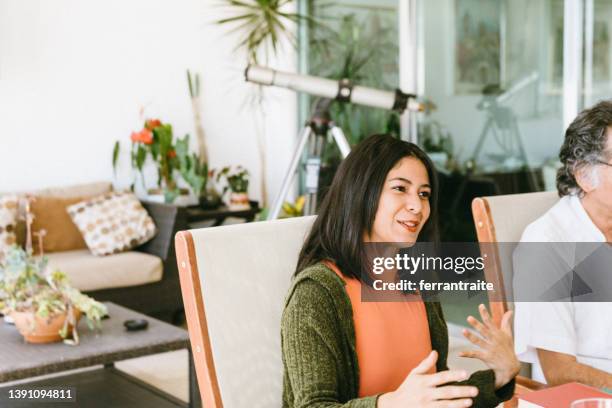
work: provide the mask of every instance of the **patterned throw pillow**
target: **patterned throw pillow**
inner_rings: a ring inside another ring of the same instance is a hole
[[[3,263],[6,253],[10,247],[17,242],[16,229],[18,214],[19,200],[17,196],[11,195],[0,196],[0,263]]]
[[[156,228],[153,221],[134,194],[130,193],[121,193],[115,192],[92,198],[67,207],[67,211],[82,234],[85,241],[90,250],[94,255],[101,256],[122,252],[131,249],[148,241],[156,234]]]

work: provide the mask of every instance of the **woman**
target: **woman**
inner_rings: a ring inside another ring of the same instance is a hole
[[[398,242],[437,241],[436,213],[437,189],[435,170],[428,157],[415,145],[384,135],[377,135],[368,138],[354,149],[340,166],[300,254],[293,283],[287,297],[281,326],[284,373],[283,407],[464,407],[468,406],[493,407],[512,396],[519,364],[514,354],[508,313],[504,316],[501,330],[494,326],[485,308],[481,305],[482,323],[471,317],[467,320],[483,337],[465,331],[466,337],[481,348],[462,355],[482,359],[492,369],[475,373],[470,377],[463,371],[449,371],[446,365],[448,333],[439,303],[418,301],[402,302],[361,302],[360,289],[364,267],[365,242]]]

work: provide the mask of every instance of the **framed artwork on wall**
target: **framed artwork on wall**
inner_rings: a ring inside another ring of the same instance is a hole
[[[500,84],[502,79],[502,45],[503,9],[502,0],[492,0],[488,1],[476,0],[455,0],[454,27],[454,42],[453,46],[454,56],[453,94],[457,95],[468,94],[480,94],[485,86],[492,84]]]

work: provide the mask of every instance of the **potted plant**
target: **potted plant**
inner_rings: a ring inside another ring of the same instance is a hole
[[[147,189],[148,196],[152,201],[157,201],[156,196],[162,197],[161,201],[172,204],[180,195],[185,196],[189,194],[188,189],[180,189],[177,184],[176,173],[179,167],[173,133],[172,126],[157,119],[146,119],[142,131],[132,132],[130,138],[132,143],[130,155],[132,168],[140,173],[143,186],[146,190],[145,178],[143,170],[149,156],[157,168],[157,188]],[[116,140],[113,152],[113,168],[115,171],[120,151],[120,142]]]
[[[226,166],[219,171],[216,175],[216,179],[218,183],[221,179],[225,179],[226,185],[223,189],[223,196],[229,191],[230,192],[228,206],[230,210],[235,211],[249,209],[250,205],[248,197],[249,174],[247,170],[240,166],[233,167],[231,166]]]
[[[202,160],[196,153],[190,153],[189,148],[189,134],[182,139],[178,139],[176,146],[176,150],[179,166],[179,171],[182,177],[185,181],[192,189],[202,207],[209,209],[214,209],[221,205],[221,199],[212,185],[208,189],[209,181],[209,172],[207,162]]]
[[[156,189],[147,189],[148,198],[153,201],[159,201],[181,205],[194,204],[189,197],[189,190],[185,188],[179,188],[178,183],[180,176],[192,188],[196,202],[204,196],[214,198],[215,192],[206,189],[208,178],[208,165],[207,160],[189,150],[189,134],[175,142],[171,124],[165,124],[158,119],[145,120],[144,128],[138,132],[131,132],[131,164],[133,169],[139,172],[145,189],[144,170],[148,157],[156,165],[158,176]],[[120,143],[116,140],[113,152],[113,167],[115,171],[120,151]]]
[[[0,264],[0,291],[3,295],[0,304],[0,311],[11,318],[27,343],[48,343],[63,340],[69,344],[79,344],[77,325],[82,313],[86,316],[88,326],[92,329],[101,327],[101,319],[108,313],[105,305],[81,293],[70,285],[66,276],[62,271],[50,269],[45,255],[34,257],[31,245],[31,224],[33,216],[28,213],[26,219],[28,244],[26,249],[16,246],[10,249],[3,264]]]

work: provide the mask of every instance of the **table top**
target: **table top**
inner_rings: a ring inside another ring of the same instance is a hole
[[[110,317],[102,321],[102,331],[90,331],[83,317],[78,324],[80,344],[76,346],[67,345],[62,342],[46,344],[32,344],[26,343],[15,327],[0,321],[0,383],[56,372],[95,365],[112,363],[116,361],[185,348],[189,348],[189,338],[187,330],[180,328],[112,303],[106,302]],[[129,319],[147,319],[149,328],[141,331],[129,332],[123,327],[123,322]]]

